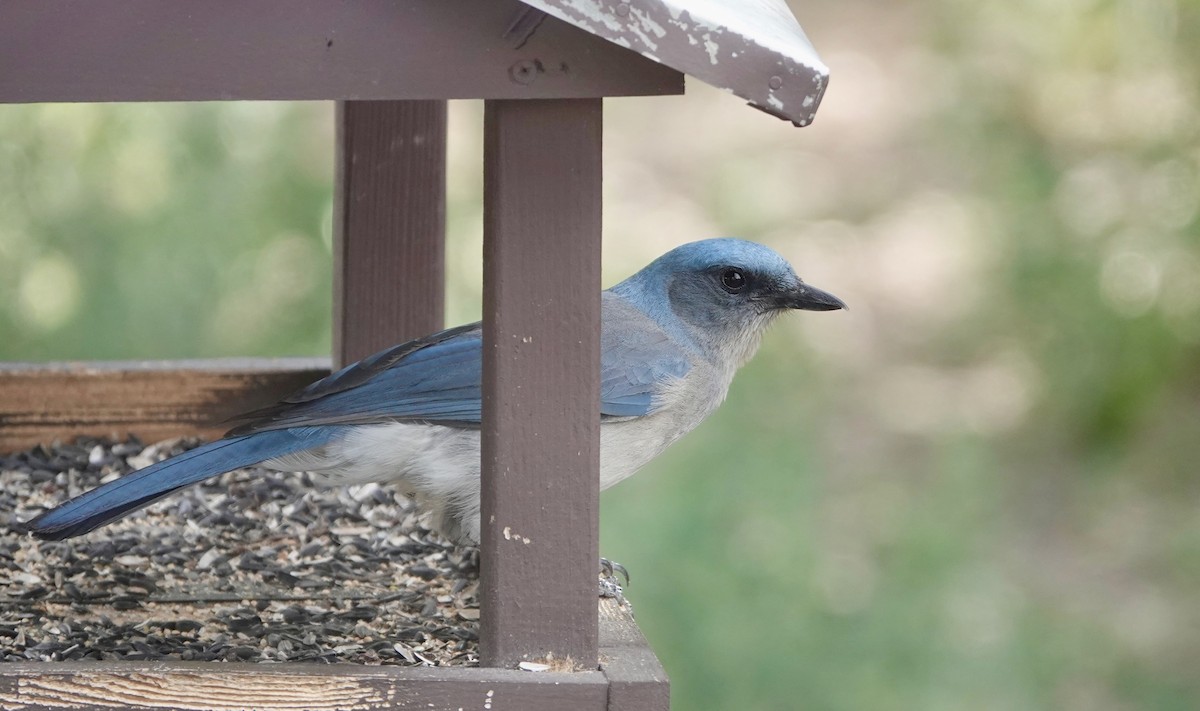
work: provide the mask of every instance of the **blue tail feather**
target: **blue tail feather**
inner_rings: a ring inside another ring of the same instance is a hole
[[[37,537],[58,540],[79,535],[116,520],[173,492],[225,472],[258,463],[287,454],[323,445],[333,439],[336,428],[296,428],[263,432],[245,436],[230,437],[206,444],[150,466],[93,489],[39,516],[26,525],[27,530]]]

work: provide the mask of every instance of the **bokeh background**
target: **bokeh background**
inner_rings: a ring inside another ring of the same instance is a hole
[[[639,475],[603,496],[603,552],[633,570],[632,598],[640,623],[672,676],[675,709],[1081,709],[1196,709],[1200,702],[1200,5],[1192,0],[1020,0],[1016,2],[811,0],[793,7],[834,75],[815,125],[797,130],[694,81],[684,97],[611,100],[606,114],[606,283],[613,283],[668,248],[693,239],[736,234],[771,244],[793,261],[802,276],[850,302],[849,313],[793,315],[776,328],[716,416]],[[0,106],[0,360],[325,354],[329,352],[332,107],[326,104]],[[452,105],[448,321],[477,319],[480,296],[481,106]]]

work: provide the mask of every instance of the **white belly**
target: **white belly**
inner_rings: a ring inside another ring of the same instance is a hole
[[[308,471],[334,485],[373,483],[391,483],[433,515],[432,525],[453,540],[465,543],[479,543],[480,431],[414,423],[387,423],[352,427],[343,439],[320,448],[264,462],[266,467],[283,471]],[[672,404],[649,416],[606,422],[601,426],[600,489],[605,489],[630,476],[706,418],[724,397],[729,380],[725,379],[704,393],[690,392],[685,380],[665,393],[666,402]]]

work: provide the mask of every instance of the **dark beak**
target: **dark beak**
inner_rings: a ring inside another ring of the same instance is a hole
[[[789,308],[814,311],[828,311],[848,308],[842,300],[831,294],[803,283],[799,283],[797,287],[784,298],[782,305]]]

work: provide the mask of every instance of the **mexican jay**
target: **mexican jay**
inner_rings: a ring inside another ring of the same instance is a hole
[[[257,464],[277,471],[307,471],[336,484],[392,482],[432,515],[433,525],[453,542],[478,544],[480,531],[481,325],[475,322],[387,349],[326,377],[273,406],[252,413],[224,437],[98,487],[36,518],[28,526],[37,537],[60,539],[78,535],[118,519],[174,491],[230,470]],[[680,245],[602,295],[600,488],[607,488],[626,478],[704,420],[724,399],[736,370],[755,353],[765,330],[778,314],[793,309],[822,311],[846,308],[840,299],[803,283],[784,259],[766,246],[735,239],[715,239]]]

